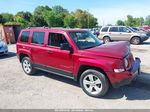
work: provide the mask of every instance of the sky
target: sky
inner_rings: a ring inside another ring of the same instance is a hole
[[[93,14],[98,20],[99,25],[105,25],[110,24],[114,25],[115,24],[117,20],[121,19],[122,20],[126,20],[126,16],[129,14],[133,16],[134,17],[144,17],[144,18],[148,15],[150,15],[150,0],[0,0],[0,13],[4,13],[5,12],[15,14],[20,11],[29,11],[32,13],[37,6],[42,5],[47,5],[50,7],[57,5],[60,5],[65,8],[69,10],[70,12],[80,8],[81,9],[86,10]]]

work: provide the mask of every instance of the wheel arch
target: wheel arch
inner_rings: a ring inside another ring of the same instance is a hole
[[[106,73],[102,68],[88,65],[81,65],[78,72],[76,80],[79,81],[81,76],[83,72],[89,69],[93,69],[98,71],[104,74],[108,80],[109,84],[110,82],[110,81]]]
[[[29,55],[25,53],[20,53],[19,56],[19,61],[21,62],[24,57],[29,57]]]

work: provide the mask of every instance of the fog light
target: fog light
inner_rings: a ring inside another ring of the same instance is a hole
[[[114,72],[124,72],[126,70],[124,69],[114,69]]]

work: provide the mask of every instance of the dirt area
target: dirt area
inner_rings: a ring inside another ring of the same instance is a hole
[[[141,45],[131,45],[132,50],[135,57],[140,57],[142,62],[141,65],[142,74],[138,77],[136,81],[129,85],[116,89],[111,88],[106,96],[102,98],[93,98],[86,95],[82,90],[77,83],[69,79],[43,72],[39,72],[36,76],[29,76],[24,73],[18,60],[15,53],[16,53],[15,45],[9,45],[9,50],[10,52],[8,57],[4,56],[0,57],[0,109],[32,109],[36,108],[41,109],[57,109],[55,108],[64,109],[110,109],[114,108],[123,109],[143,109],[150,108],[150,39]]]

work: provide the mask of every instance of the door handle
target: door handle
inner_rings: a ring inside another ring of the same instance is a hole
[[[55,52],[48,50],[50,51],[47,51],[48,54],[53,54]]]

